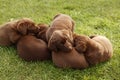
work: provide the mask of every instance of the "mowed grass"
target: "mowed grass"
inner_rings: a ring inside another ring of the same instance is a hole
[[[36,62],[26,62],[21,59],[17,54],[17,52],[16,48],[12,46],[8,47],[4,47],[0,46],[0,80],[120,80],[120,0],[0,0],[0,24],[3,24],[8,21],[22,18],[23,17],[27,17],[32,19],[37,23],[43,23],[50,24],[50,21],[51,23],[53,17],[58,13],[62,13],[70,15],[74,20],[76,24],[75,27],[75,32],[79,34],[89,35],[88,36],[96,34],[101,35],[108,37],[111,41],[113,45],[114,53],[112,59],[108,61],[83,70],[67,69],[56,68],[52,61],[53,60],[48,61]]]

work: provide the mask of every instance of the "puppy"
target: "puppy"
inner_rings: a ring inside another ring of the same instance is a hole
[[[89,66],[87,62],[83,53],[78,53],[73,47],[72,51],[71,51],[67,53],[59,51],[60,52],[54,52],[53,50],[52,55],[52,59],[54,64],[58,67],[65,68],[69,68],[82,69],[87,68]]]
[[[37,36],[37,38],[39,38],[43,40],[47,43],[46,34],[47,29],[48,31],[48,25],[46,24],[38,24],[37,26],[39,29]]]
[[[86,60],[87,60],[90,65],[94,65],[99,63],[102,62],[109,60],[112,56],[113,54],[113,50],[112,45],[109,39],[104,36],[99,36],[101,35],[95,36],[91,36],[90,38],[86,36],[82,36],[76,35],[78,36],[74,37],[74,42],[76,45],[75,44],[75,49],[79,52],[84,52]],[[77,43],[79,44],[76,44]]]
[[[19,20],[18,20],[17,24],[17,28],[16,26],[18,32],[22,34],[22,35],[26,35],[30,34],[35,35],[37,33],[38,33],[39,30],[35,23],[33,22],[34,21],[29,18],[24,18]]]
[[[74,28],[74,22],[70,16],[63,14],[59,14],[55,16],[54,19],[51,24],[49,28],[46,33],[46,37],[48,42],[48,48],[53,51],[61,51],[70,52],[68,51],[72,50],[72,45],[73,39],[72,35]]]
[[[2,46],[6,46],[11,45],[15,43],[19,40],[22,35],[27,35],[29,33],[34,33],[38,31],[38,29],[39,28],[35,27],[35,23],[30,19],[28,18],[24,18],[22,19],[9,22],[6,23],[0,26],[0,45]]]
[[[51,58],[51,55],[47,47],[47,45],[43,40],[39,39],[38,40],[35,36],[29,35],[22,37],[18,42],[17,46],[17,50],[19,57],[21,57],[23,60],[28,61],[37,61],[40,60],[38,61],[47,60]]]

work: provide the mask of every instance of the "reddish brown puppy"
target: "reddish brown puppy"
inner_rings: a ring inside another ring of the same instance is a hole
[[[39,61],[46,60],[47,60],[51,58],[51,55],[47,47],[47,45],[43,40],[39,39],[38,39],[34,36],[28,35],[23,37],[19,40],[19,41],[17,45],[17,47],[18,55],[23,59],[27,61],[36,61],[41,60]]]
[[[79,52],[84,52],[86,59],[90,65],[94,65],[99,63],[102,62],[109,60],[112,56],[113,54],[113,50],[112,45],[109,39],[104,36],[93,36],[90,38],[86,36],[85,36],[78,35],[74,36],[75,49]]]
[[[68,51],[72,50],[72,45],[73,39],[72,35],[74,28],[74,22],[70,16],[63,14],[59,14],[55,16],[54,19],[51,24],[49,28],[46,33],[46,36],[48,43],[49,50],[50,49],[53,51],[61,51],[70,52]]]
[[[48,29],[49,28],[47,24],[38,24],[37,26],[39,29],[37,36],[37,38],[39,38],[43,40],[47,43],[46,34],[46,33]]]
[[[52,59],[54,64],[59,67],[64,68],[69,68],[82,69],[87,68],[89,66],[87,62],[83,53],[78,53],[73,47],[72,51],[68,52],[69,53],[58,51],[60,52],[52,52]]]
[[[0,45],[5,46],[7,46],[15,43],[19,40],[22,35],[26,35],[30,33],[30,34],[33,33],[37,32],[38,28],[34,26],[36,25],[35,24],[31,19],[27,18],[24,18],[22,19],[9,22],[6,23],[0,26]]]

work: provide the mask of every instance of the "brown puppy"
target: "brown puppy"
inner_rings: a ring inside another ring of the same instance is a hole
[[[112,56],[113,54],[113,50],[112,45],[109,39],[108,39],[104,36],[93,36],[89,38],[90,37],[85,36],[81,36],[77,35],[79,36],[75,35],[77,36],[75,37],[74,38],[75,43],[74,41],[75,45],[76,43],[75,47],[78,52],[84,52],[86,59],[90,65],[94,65],[99,63],[102,62],[109,60]],[[77,43],[79,44],[76,44]]]
[[[48,29],[46,33],[46,36],[48,43],[49,50],[50,49],[53,51],[61,51],[70,52],[68,51],[72,50],[72,44],[73,40],[72,33],[74,29],[74,23],[71,17],[67,15],[63,14],[59,14],[55,16],[54,19],[51,24],[49,29]]]
[[[6,23],[0,26],[0,45],[5,46],[6,46],[16,43],[22,35],[27,35],[29,33],[33,33],[37,32],[38,28],[34,26],[36,25],[34,23],[31,19],[27,18],[24,18],[22,19],[9,22]]]
[[[38,29],[38,28],[33,21],[29,18],[24,18],[19,20],[18,19],[17,26],[17,31],[23,35],[27,35],[30,34],[35,35],[36,32],[37,34],[39,30]]]
[[[39,39],[38,39],[34,36],[29,35],[22,37],[18,42],[17,47],[18,55],[23,59],[27,61],[34,61],[41,60],[39,61],[43,60],[47,60],[51,58],[51,55],[47,47],[47,45],[43,40]]]
[[[46,43],[47,41],[46,36],[46,32],[48,29],[48,25],[46,24],[38,24],[37,26],[39,29],[37,36],[37,38],[39,38],[45,41]]]
[[[54,64],[59,67],[64,68],[69,68],[82,69],[87,68],[89,66],[87,62],[83,53],[78,53],[73,47],[72,51],[71,51],[67,53],[59,51],[60,52],[52,52],[52,59]]]

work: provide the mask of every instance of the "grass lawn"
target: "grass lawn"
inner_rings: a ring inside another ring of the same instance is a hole
[[[28,17],[32,19],[37,23],[45,23],[50,24],[50,21],[51,23],[53,17],[58,13],[62,13],[70,15],[74,20],[76,24],[75,31],[76,33],[80,34],[91,35],[95,34],[104,35],[110,39],[113,45],[114,50],[114,54],[111,60],[83,70],[66,69],[62,69],[55,67],[52,61],[34,62],[26,62],[19,58],[17,54],[16,48],[12,47],[13,46],[8,47],[4,47],[0,46],[0,80],[120,80],[120,0],[0,0],[0,24],[4,24],[4,23],[13,19],[18,19],[24,17]]]

